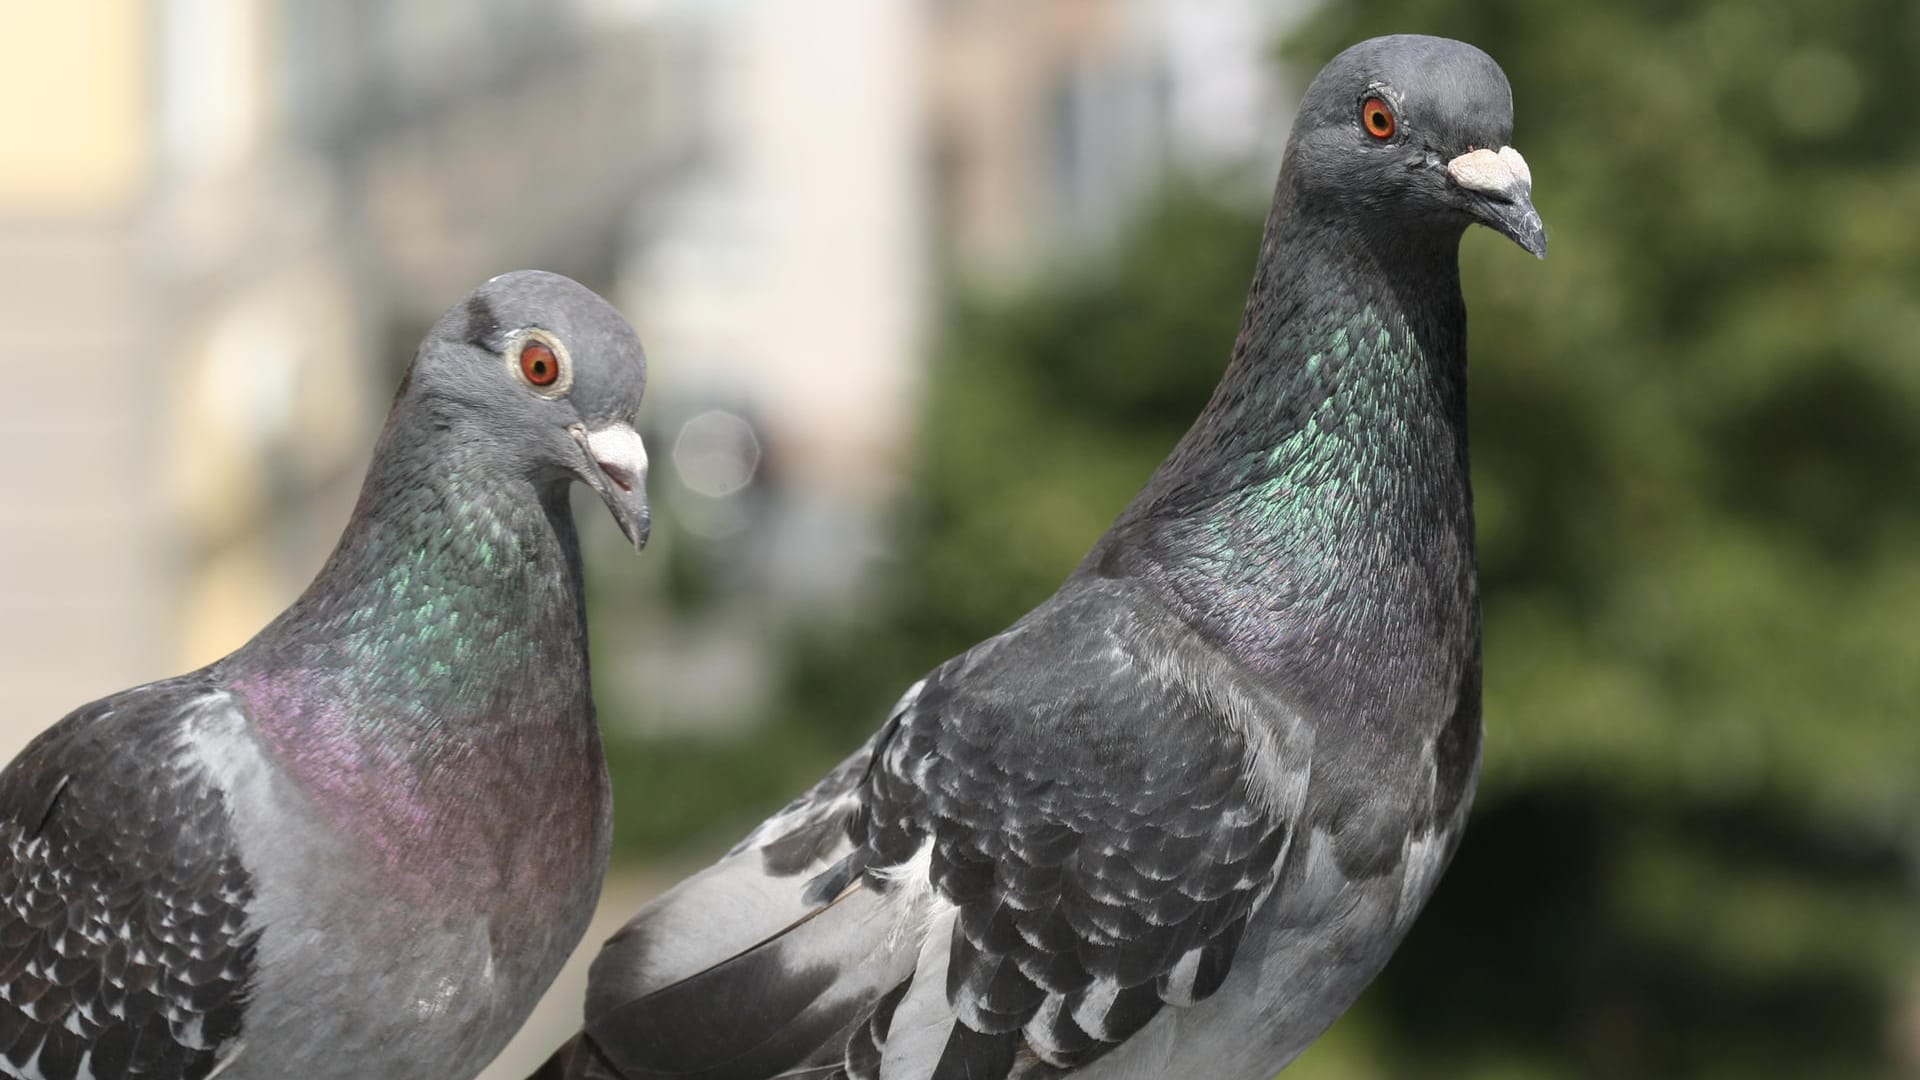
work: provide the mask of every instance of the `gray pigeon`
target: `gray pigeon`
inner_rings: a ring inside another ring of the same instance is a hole
[[[631,327],[596,294],[559,275],[522,271],[488,281],[435,324],[400,386],[353,516],[330,560],[296,603],[238,651],[192,674],[127,690],[82,707],[36,739],[0,776],[0,1074],[37,1080],[363,1078],[463,1080],[476,1074],[517,1029],[585,930],[599,892],[609,848],[609,789],[589,686],[580,552],[567,498],[575,478],[597,490],[635,547],[646,542],[645,453],[630,422],[645,388],[645,356]]]
[[[1306,92],[1288,148],[1238,341],[1216,396],[1149,483],[1058,592],[1003,633],[944,664],[907,692],[874,740],[720,861],[651,903],[604,947],[593,967],[585,1028],[538,1075],[575,1078],[995,1080],[1073,1075],[1102,1080],[1268,1080],[1347,1009],[1406,933],[1455,849],[1470,802],[1480,750],[1480,635],[1466,434],[1465,314],[1456,259],[1466,226],[1485,223],[1539,256],[1546,248],[1525,162],[1510,146],[1512,99],[1502,70],[1477,48],[1440,38],[1401,36],[1365,41],[1334,58]]]

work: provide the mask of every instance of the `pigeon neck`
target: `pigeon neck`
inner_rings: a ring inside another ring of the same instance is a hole
[[[330,560],[301,598],[252,642],[215,667],[246,710],[264,747],[339,827],[355,834],[392,869],[394,887],[419,884],[452,866],[476,873],[572,873],[592,863],[596,820],[604,824],[606,776],[589,689],[580,556],[562,482],[542,488],[491,448],[499,445],[425,405],[402,403],[387,424],[353,516]],[[525,853],[528,801],[581,835],[565,843]]]
[[[1343,463],[1366,484],[1353,496],[1377,495],[1383,508],[1403,502],[1390,489],[1402,486],[1390,467],[1419,465],[1423,477],[1465,466],[1466,376],[1465,316],[1457,265],[1458,229],[1422,234],[1369,228],[1366,223],[1313,221],[1281,204],[1268,221],[1260,259],[1230,363],[1210,404],[1161,470],[1203,492],[1211,489],[1284,533],[1292,516],[1265,514],[1275,504],[1263,495],[1286,495],[1309,504],[1317,494],[1348,501],[1339,488],[1298,472],[1317,463]],[[1380,467],[1358,468],[1369,457]]]
[[[1269,222],[1233,358],[1210,404],[1087,563],[1095,572],[1154,580],[1186,619],[1257,669],[1378,654],[1379,648],[1424,648],[1437,630],[1465,629],[1473,622],[1473,544],[1466,434],[1465,318],[1457,270],[1458,230],[1418,236],[1312,219],[1281,200]],[[1411,628],[1404,602],[1385,604],[1388,588],[1397,601],[1413,588],[1439,623]],[[1395,639],[1418,631],[1423,641]]]
[[[275,668],[321,675],[350,672],[356,685],[403,702],[438,693],[453,696],[420,721],[435,731],[446,731],[449,711],[485,713],[490,697],[524,681],[578,683],[586,652],[579,547],[561,482],[541,489],[520,469],[500,460],[495,443],[434,415],[431,402],[399,405],[379,443],[352,518],[327,563],[297,602],[232,660],[236,668]],[[367,724],[403,724],[405,709],[361,718]]]
[[[293,738],[393,739],[427,755],[440,743],[488,743],[509,732],[578,722],[586,701],[586,637],[578,544],[562,482],[542,488],[464,425],[436,414],[433,403],[402,402],[380,440],[353,516],[326,566],[292,607],[225,664],[236,677],[265,679],[282,693],[328,705],[328,715],[293,706],[269,713]]]

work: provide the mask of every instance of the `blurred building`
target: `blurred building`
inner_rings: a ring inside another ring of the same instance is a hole
[[[607,227],[682,157],[689,127],[672,35],[641,20],[600,21],[588,5],[400,0],[315,4],[284,0],[172,0],[148,5],[87,2],[12,8],[9,37],[31,44],[0,78],[0,318],[16,329],[7,369],[25,381],[0,400],[0,449],[9,461],[0,515],[0,664],[8,697],[0,749],[5,756],[67,709],[101,693],[207,661],[241,642],[290,599],[337,536],[401,362],[437,311],[488,275],[519,266],[544,266],[605,283],[618,245]]]
[[[933,4],[931,79],[933,174],[942,244],[954,268],[976,281],[1015,283],[1104,243],[1170,171],[1201,172],[1241,166],[1271,182],[1292,109],[1269,54],[1283,25],[1308,9],[1300,0],[1059,0],[1038,4],[1013,0],[946,0]]]
[[[1254,0],[845,0],[832,4],[665,1],[634,6],[684,27],[700,60],[689,68],[702,109],[693,163],[635,209],[620,292],[665,373],[651,387],[663,514],[659,558],[689,561],[716,583],[708,602],[635,640],[631,662],[604,676],[650,704],[611,723],[712,729],[757,714],[788,624],[856,606],[886,545],[885,512],[905,472],[931,321],[947,288],[1010,288],[1098,249],[1170,170],[1210,171],[1241,164],[1270,184],[1284,132],[1286,103],[1267,53],[1282,21],[1305,5]]]

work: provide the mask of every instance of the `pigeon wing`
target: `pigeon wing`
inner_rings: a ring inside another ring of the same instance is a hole
[[[1070,589],[1000,636],[949,662],[908,693],[876,739],[717,864],[644,909],[595,961],[586,1032],[541,1074],[582,1078],[1006,1077],[1020,1060],[1072,1067],[1092,1061],[1139,1030],[1165,1005],[1186,1006],[1211,994],[1225,977],[1249,915],[1273,887],[1305,784],[1305,747],[1277,747],[1256,686],[1160,609],[1144,611],[1117,586]]]
[[[0,845],[6,853],[0,872],[0,1072],[56,1080],[210,1076],[236,1048],[257,936],[246,927],[251,881],[236,852],[223,797],[198,767],[184,735],[198,711],[232,708],[226,697],[203,679],[192,676],[125,692],[80,708],[35,740],[0,776]]]
[[[923,877],[952,923],[933,922],[929,949],[881,1037],[865,1051],[881,1068],[852,1075],[1000,1078],[1033,1058],[1059,1069],[1084,1066],[1135,1034],[1166,1005],[1187,1006],[1212,994],[1224,980],[1249,917],[1274,886],[1305,784],[1306,751],[1275,746],[1270,703],[1211,649],[1158,610],[1116,605],[1097,593],[1038,616],[935,674],[878,751],[855,839],[869,852],[869,876],[911,888]],[[944,962],[938,985],[928,985],[931,965]]]

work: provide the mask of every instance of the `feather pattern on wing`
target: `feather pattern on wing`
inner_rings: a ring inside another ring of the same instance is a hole
[[[0,1072],[55,1080],[209,1076],[237,1046],[257,938],[244,913],[253,887],[234,846],[223,795],[202,774],[180,732],[200,708],[223,708],[224,694],[192,676],[119,694],[80,709],[36,740],[0,779],[0,841],[7,853],[0,880]]]
[[[1188,1006],[1219,988],[1250,915],[1269,891],[1287,847],[1301,783],[1276,789],[1271,779],[1303,772],[1307,762],[1258,760],[1275,749],[1268,725],[1254,739],[1226,690],[1198,691],[1182,675],[1197,666],[1222,674],[1204,655],[1185,667],[1144,659],[1175,645],[1166,625],[1137,616],[1129,585],[1076,585],[1004,634],[940,668],[906,695],[877,739],[715,864],[640,912],[596,960],[587,1035],[623,1077],[760,1077],[832,1063],[852,1077],[892,1074],[902,1026],[936,1031],[935,1076],[1006,1077],[1018,1059],[1069,1067],[1086,1063],[1134,1034],[1165,1005]]]

